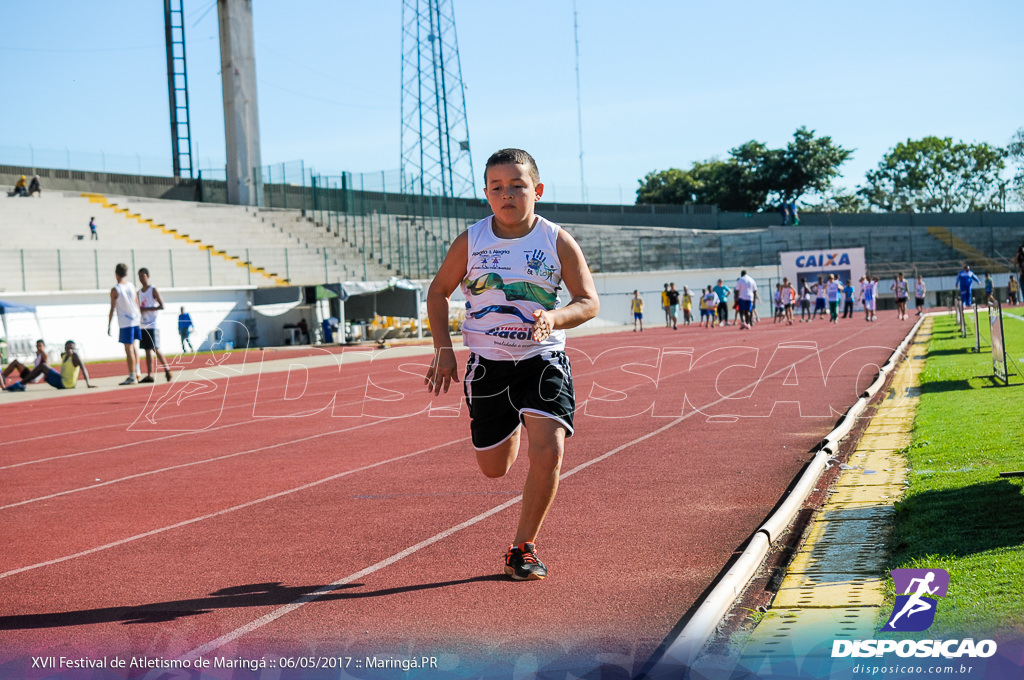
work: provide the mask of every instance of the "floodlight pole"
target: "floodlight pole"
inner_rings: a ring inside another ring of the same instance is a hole
[[[222,84],[224,105],[228,204],[259,206],[263,204],[255,59],[254,38],[252,20],[252,0],[217,0],[220,40]]]

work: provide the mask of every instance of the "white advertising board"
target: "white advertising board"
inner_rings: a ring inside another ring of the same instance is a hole
[[[806,280],[809,285],[817,282],[819,274],[826,278],[830,274],[836,274],[842,282],[853,281],[855,288],[857,282],[866,272],[865,250],[862,246],[855,248],[840,248],[821,250],[808,250],[780,252],[780,275],[789,278],[798,289],[802,279]]]

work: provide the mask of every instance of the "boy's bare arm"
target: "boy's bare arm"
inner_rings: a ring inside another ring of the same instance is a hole
[[[533,336],[536,341],[544,341],[553,330],[574,328],[595,317],[599,310],[600,304],[595,285],[584,255],[576,240],[564,230],[560,230],[556,244],[562,271],[562,282],[571,298],[567,305],[555,310],[537,310],[534,314],[535,321]]]
[[[165,309],[164,302],[158,290],[154,286],[153,290],[153,294],[155,302],[157,302],[157,307],[153,308],[158,311]]]
[[[77,352],[73,352],[71,356],[73,364],[80,369],[83,378],[88,388],[92,388],[97,387],[90,383],[88,371],[85,364],[81,359]]]
[[[442,391],[447,392],[452,381],[458,382],[458,368],[454,353],[448,322],[450,296],[466,276],[468,260],[468,234],[464,231],[454,241],[428,289],[427,296],[427,310],[434,349],[434,356],[425,377],[425,382],[429,391],[438,394]]]
[[[110,295],[111,301],[110,308],[108,316],[108,336],[111,332],[110,326],[115,312],[116,302],[118,297],[118,293],[116,288],[112,288]]]

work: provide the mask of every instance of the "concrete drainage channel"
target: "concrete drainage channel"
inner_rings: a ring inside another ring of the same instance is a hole
[[[744,590],[764,561],[770,549],[792,522],[813,490],[819,478],[828,466],[828,462],[838,451],[840,441],[850,433],[870,402],[890,378],[924,321],[922,316],[879,370],[876,379],[842,417],[837,425],[821,442],[813,460],[809,464],[788,496],[775,512],[756,532],[743,552],[710,593],[646,676],[653,679],[664,677],[677,678],[691,668],[731,607]]]

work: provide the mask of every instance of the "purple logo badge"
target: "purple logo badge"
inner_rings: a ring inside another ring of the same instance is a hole
[[[943,569],[897,569],[890,572],[897,595],[892,615],[882,630],[887,631],[917,632],[927,630],[933,623],[938,601],[933,597],[946,597],[949,581],[949,574]]]

